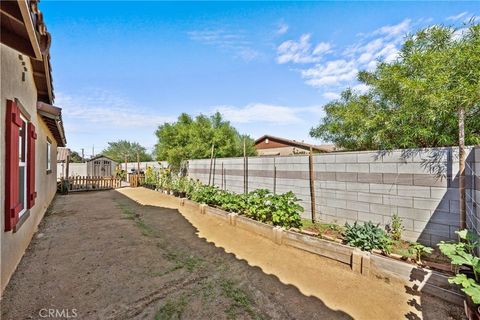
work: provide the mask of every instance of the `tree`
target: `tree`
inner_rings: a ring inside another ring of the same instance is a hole
[[[375,148],[379,149],[452,146],[459,145],[460,227],[465,228],[465,195],[464,188],[465,144],[480,144],[480,24],[473,24],[458,30],[450,27],[436,26],[424,29],[407,38],[400,51],[399,58],[391,63],[380,62],[373,72],[361,71],[358,76],[359,81],[369,86],[369,92],[363,95],[355,94],[348,90],[343,93],[341,99],[327,104],[325,108],[327,115],[319,126],[311,130],[311,135],[335,142],[338,146],[353,149]]]
[[[101,153],[117,162],[124,162],[126,158],[128,162],[129,161],[137,161],[137,153],[139,156],[139,161],[151,161],[152,159],[151,155],[147,153],[146,148],[142,146],[136,142],[132,142],[124,140],[120,140],[116,142],[108,142],[108,147]]]
[[[210,158],[212,145],[214,145],[214,153],[215,157],[231,157],[243,155],[243,140],[245,139],[247,147],[247,155],[255,155],[256,152],[253,139],[246,135],[242,135],[227,121],[223,120],[222,115],[218,112],[211,116],[200,115],[194,118],[185,113],[181,114],[175,123],[167,123],[160,125],[156,132],[158,142],[155,147],[156,156],[158,160],[166,160],[175,169],[179,169],[182,161],[190,159],[197,159]]]
[[[70,156],[70,160],[68,160],[72,163],[82,163],[84,161],[81,156],[80,156],[78,152],[74,151],[71,151]]]

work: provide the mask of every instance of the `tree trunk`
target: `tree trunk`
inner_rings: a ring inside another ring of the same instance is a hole
[[[459,180],[459,201],[460,225],[460,229],[466,229],[466,208],[465,185],[465,148],[464,129],[464,125],[465,111],[463,107],[458,110],[459,141],[459,172],[458,176]]]

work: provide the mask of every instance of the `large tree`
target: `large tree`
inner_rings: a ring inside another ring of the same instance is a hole
[[[396,61],[390,63],[380,62],[373,72],[361,71],[358,76],[360,82],[369,86],[370,90],[364,94],[358,94],[349,89],[343,92],[341,98],[325,105],[326,116],[322,120],[319,126],[311,129],[311,136],[333,142],[343,148],[354,150],[429,147],[450,146],[459,145],[459,118],[465,118],[465,144],[480,144],[480,49],[479,45],[480,27],[477,23],[460,31],[452,28],[437,26],[422,30],[407,38]],[[459,114],[462,109],[464,114]]]
[[[359,72],[359,81],[369,86],[370,90],[365,94],[355,94],[348,90],[342,94],[342,98],[325,106],[326,115],[321,124],[310,131],[312,136],[335,142],[338,146],[350,149],[381,149],[450,146],[459,145],[460,227],[465,228],[465,199],[464,186],[465,144],[480,144],[480,24],[471,24],[460,29],[438,26],[426,28],[407,38],[401,49],[397,60],[390,63],[380,62],[373,72]]]
[[[184,113],[180,115],[175,123],[167,123],[160,125],[156,132],[158,142],[155,148],[157,160],[166,160],[174,169],[178,169],[182,161],[190,159],[199,159],[211,157],[212,145],[214,146],[214,153],[215,157],[231,157],[243,155],[243,143],[246,142],[246,151],[247,155],[255,155],[255,150],[254,141],[248,136],[242,135],[227,121],[223,120],[222,115],[218,112],[211,116],[200,115],[194,118],[189,115]]]
[[[132,142],[125,140],[120,140],[115,142],[108,142],[108,147],[102,151],[102,154],[109,157],[114,160],[118,162],[123,162],[126,160],[130,162],[134,162],[137,161],[137,153],[140,161],[152,161],[152,156],[146,152],[146,148],[142,146],[136,142]]]

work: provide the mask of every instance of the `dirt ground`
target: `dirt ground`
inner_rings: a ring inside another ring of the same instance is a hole
[[[121,192],[111,191],[78,193],[65,196],[57,196],[8,286],[1,301],[2,319],[44,319],[45,310],[51,309],[68,311],[69,318],[88,319],[386,319],[462,319],[462,310],[432,297],[413,295],[401,285],[363,277],[353,273],[345,266],[309,253],[275,244],[268,240],[231,226],[220,220],[180,208],[181,213],[159,193],[141,188],[123,188]]]

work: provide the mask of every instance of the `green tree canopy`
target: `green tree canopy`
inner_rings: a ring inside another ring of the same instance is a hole
[[[109,157],[114,160],[118,162],[124,162],[126,156],[129,162],[133,162],[137,161],[137,154],[138,152],[140,161],[152,161],[152,156],[146,152],[146,148],[142,146],[136,142],[132,142],[125,140],[120,140],[115,142],[108,142],[108,147],[102,151],[102,154]]]
[[[82,163],[83,161],[83,160],[79,153],[75,151],[71,151],[70,156],[70,162],[73,163]]]
[[[216,157],[231,157],[243,155],[243,142],[245,138],[247,155],[253,155],[256,153],[253,139],[246,135],[242,135],[227,121],[223,120],[222,115],[218,112],[211,116],[200,115],[194,118],[185,113],[181,114],[175,123],[167,123],[160,125],[156,132],[158,140],[155,149],[157,160],[166,160],[173,168],[178,169],[183,160],[209,158],[211,154],[212,143],[215,147],[214,153]]]
[[[480,24],[471,24],[461,29],[439,26],[426,28],[406,38],[396,61],[390,63],[380,62],[373,72],[361,71],[358,76],[359,81],[370,88],[366,94],[358,94],[348,89],[341,94],[341,98],[325,105],[326,116],[322,120],[319,126],[311,129],[311,136],[330,141],[343,148],[356,150],[450,146],[458,145],[459,119],[458,113],[462,108],[465,113],[465,143],[470,144],[480,144]]]

